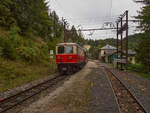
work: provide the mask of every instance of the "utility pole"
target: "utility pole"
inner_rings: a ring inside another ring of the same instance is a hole
[[[119,25],[117,21],[117,45],[116,43],[117,47],[116,46],[117,50],[117,60],[118,58],[118,44],[119,46],[118,39],[119,38],[118,35],[119,35],[118,30]],[[118,62],[117,64],[117,70],[118,68]]]
[[[128,11],[126,11],[126,70],[128,67]]]
[[[123,49],[122,45],[123,47],[122,40],[123,36],[123,32],[121,29],[120,33],[121,33],[121,40],[120,45],[121,43],[121,49],[120,47],[121,51],[121,59],[122,61],[123,53]],[[121,28],[122,30],[122,17],[121,19]],[[122,69],[122,62],[121,64],[121,71]]]
[[[121,48],[119,49],[121,49],[120,53],[121,51],[121,56],[119,57],[121,57],[119,61],[117,61],[117,68],[118,66],[118,62],[120,62],[121,63],[121,70],[123,65],[122,64],[125,63],[126,64],[126,68],[127,70],[128,62],[128,21],[129,23],[128,16],[128,11],[127,11],[122,15],[120,16],[117,22],[117,59],[118,57],[118,48],[119,50],[118,43],[119,35],[121,35],[121,39],[120,44]],[[127,58],[123,59],[123,52],[124,54],[123,49],[123,40],[122,42],[123,38],[123,32],[126,31],[126,55],[125,53],[126,57]],[[124,22],[123,18],[126,17],[126,19]],[[118,27],[119,25],[120,22],[120,28]],[[122,23],[125,22],[125,24]]]
[[[64,27],[64,44],[66,41],[66,23],[65,19],[62,18],[63,23]]]
[[[55,25],[55,20],[56,14],[55,11],[53,17],[54,15],[54,25],[53,26],[54,30],[53,28],[54,32],[54,38],[55,36],[55,28],[56,30]]]

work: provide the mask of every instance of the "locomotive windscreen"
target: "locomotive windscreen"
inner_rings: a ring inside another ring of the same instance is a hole
[[[62,53],[68,54],[72,54],[73,52],[73,46],[58,46],[58,54],[64,54]]]

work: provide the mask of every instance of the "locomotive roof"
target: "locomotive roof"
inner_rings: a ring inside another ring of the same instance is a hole
[[[57,44],[57,46],[66,45],[79,45],[76,43],[61,43]]]

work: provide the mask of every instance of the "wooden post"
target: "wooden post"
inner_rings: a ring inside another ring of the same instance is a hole
[[[122,61],[123,53],[123,47],[122,40],[123,36],[122,25],[122,16],[121,18],[121,29],[120,27],[121,31],[121,59]],[[121,71],[123,66],[121,62]]]
[[[119,23],[117,21],[117,60],[118,58],[118,44],[119,46],[118,41],[118,35],[119,35],[118,31],[118,27]],[[116,67],[117,67],[118,70],[118,62]]]
[[[126,69],[128,69],[128,11],[126,11]]]

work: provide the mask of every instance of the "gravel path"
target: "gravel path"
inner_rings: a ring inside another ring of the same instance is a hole
[[[115,97],[113,93],[113,91],[111,87],[108,79],[106,75],[103,73],[102,68],[93,68],[93,70],[91,74],[89,75],[87,79],[91,81],[93,85],[92,84],[91,91],[91,96],[89,106],[87,112],[88,113],[119,113],[118,105]]]
[[[81,112],[80,109],[78,110],[77,108],[80,108],[79,104],[83,105],[82,104],[80,101],[82,97],[85,97],[80,92],[84,91],[83,90],[82,86],[87,83],[84,83],[84,79],[91,71],[90,67],[94,67],[96,66],[94,62],[89,61],[87,65],[79,72],[75,74],[61,86],[47,96],[39,99],[39,101],[37,101],[32,104],[27,108],[26,108],[20,112],[23,113],[79,113]],[[71,101],[72,100],[74,101]]]

